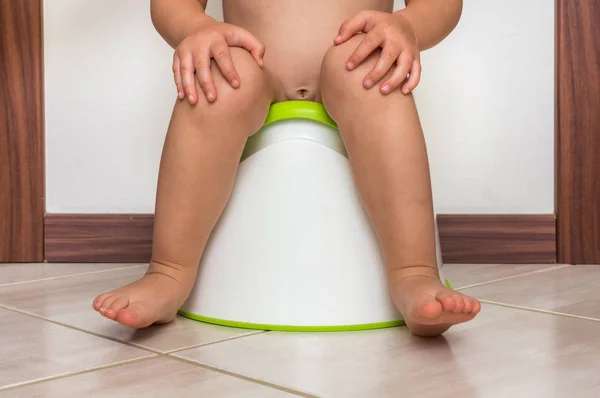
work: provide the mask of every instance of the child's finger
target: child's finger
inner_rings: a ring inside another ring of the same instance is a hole
[[[196,60],[195,65],[196,77],[206,97],[209,102],[215,102],[217,93],[216,89],[212,75],[211,68],[210,69],[211,63],[210,56],[208,53],[204,56],[198,54],[195,56]]]
[[[409,56],[404,52],[398,58],[396,67],[389,79],[382,83],[381,87],[381,91],[383,94],[387,94],[391,92],[399,86],[406,79],[409,72],[411,68],[411,61]]]
[[[377,31],[378,30],[373,30],[366,35],[349,58],[346,65],[348,70],[353,70],[365,60],[373,51],[379,47],[383,41],[384,36]]]
[[[214,44],[211,50],[212,56],[215,60],[221,72],[226,79],[233,88],[237,88],[240,84],[240,80],[238,75],[235,69],[227,43],[225,41],[221,41]]]
[[[237,27],[224,35],[228,46],[233,47],[233,46],[245,48],[253,57],[261,68],[264,64],[263,58],[264,56],[265,48],[264,44],[251,33],[244,29]]]
[[[357,33],[364,29],[367,22],[366,15],[364,12],[360,12],[344,22],[340,27],[338,34],[334,40],[334,44],[339,45],[346,41]]]
[[[390,69],[398,58],[399,52],[394,49],[390,49],[389,46],[384,48],[376,64],[370,72],[366,76],[363,83],[366,88],[369,89],[374,86],[377,82],[383,78],[384,76]]]
[[[197,94],[195,86],[194,70],[195,72],[193,57],[191,53],[185,53],[180,57],[181,68],[180,66],[182,84],[184,92],[190,102],[194,104],[197,99]]]
[[[196,78],[195,81],[195,87],[198,93],[203,93],[203,94],[206,98],[206,93],[204,93],[204,89],[203,89],[199,80],[199,78]],[[198,99],[199,101],[199,98]]]
[[[422,68],[420,61],[417,59],[415,59],[412,64],[412,67],[409,73],[409,77],[405,84],[403,85],[402,90],[403,94],[408,94],[416,88],[420,80]]]
[[[183,88],[183,86],[181,76],[181,63],[178,55],[175,52],[174,57],[173,64],[173,68],[174,78],[177,90],[178,96],[180,100],[184,98],[185,94]]]
[[[250,52],[253,57],[257,62],[261,68],[264,66],[264,61],[265,47],[263,43],[259,41],[258,42],[258,43],[254,45],[250,51]]]

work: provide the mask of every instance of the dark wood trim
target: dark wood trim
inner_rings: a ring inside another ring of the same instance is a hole
[[[43,236],[44,186],[43,88],[42,7],[41,0],[1,0],[0,5],[0,262],[40,262],[44,259]]]
[[[580,264],[600,263],[600,61],[600,2],[596,0],[557,0],[557,26],[556,30],[557,42],[556,89],[557,93],[556,110],[557,115],[556,136],[556,191],[557,243],[558,259],[559,263]]]
[[[48,214],[45,218],[45,236],[46,258],[48,262],[106,262],[141,263],[150,261],[152,241],[153,215],[147,215],[75,214]]]
[[[438,215],[438,222],[444,263],[556,263],[556,247],[555,218],[553,214],[548,215]]]
[[[438,220],[444,263],[552,263],[556,262],[555,241],[555,220],[553,215],[439,215]],[[148,262],[151,254],[153,215],[75,214],[48,214],[46,218],[46,260],[51,262]]]

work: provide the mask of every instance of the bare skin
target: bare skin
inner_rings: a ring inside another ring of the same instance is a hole
[[[418,83],[420,72],[419,52],[440,42],[457,24],[462,4],[460,0],[408,0],[407,8],[392,15],[392,0],[354,0],[327,3],[317,0],[290,2],[224,0],[225,23],[217,23],[202,13],[204,4],[191,0],[152,0],[154,26],[175,49],[174,74],[179,99],[175,106],[162,158],[157,197],[153,257],[147,274],[141,280],[97,297],[93,305],[102,315],[134,328],[171,321],[191,291],[205,243],[227,202],[235,177],[239,158],[247,137],[259,129],[272,102],[299,99],[323,102],[331,116],[336,120],[347,148],[358,188],[381,245],[388,272],[391,295],[412,333],[421,336],[437,336],[456,324],[472,319],[481,309],[477,300],[445,287],[440,281],[435,256],[434,218],[426,148],[417,112],[411,92]],[[239,109],[234,116],[226,110]]]
[[[377,234],[388,271],[388,280],[392,297],[411,331],[415,334],[423,336],[436,336],[447,330],[450,326],[472,319],[480,309],[480,304],[474,299],[448,288],[441,283],[436,262],[434,216],[426,148],[415,104],[412,95],[405,95],[398,89],[384,97],[378,90],[367,90],[363,88],[363,78],[376,63],[378,54],[374,53],[354,71],[347,71],[344,62],[362,39],[359,34],[344,45],[334,47],[327,53],[322,67],[323,99],[329,113],[337,122],[344,141],[363,202]],[[386,113],[385,109],[394,109],[390,114]],[[356,89],[347,90],[348,85]],[[383,115],[376,118],[370,115]],[[390,72],[383,79],[389,78]]]
[[[166,323],[172,321],[177,311],[186,300],[195,282],[200,258],[209,235],[223,210],[231,193],[238,165],[247,137],[258,130],[266,117],[269,106],[275,99],[276,93],[272,77],[258,66],[246,50],[234,48],[231,53],[244,84],[237,89],[232,89],[217,68],[213,66],[215,82],[219,89],[220,100],[211,105],[203,96],[193,105],[186,101],[177,101],[168,130],[160,167],[156,205],[152,260],[145,276],[139,280],[114,291],[98,296],[92,306],[103,315],[124,325],[139,329],[155,323]],[[236,109],[236,117],[232,117],[231,109]]]

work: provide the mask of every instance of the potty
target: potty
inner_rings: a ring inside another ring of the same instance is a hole
[[[200,264],[197,281],[191,295],[178,313],[182,316],[208,323],[261,330],[301,331],[341,331],[383,328],[405,324],[390,299],[382,256],[373,229],[360,201],[344,146],[334,121],[330,118],[321,104],[307,101],[289,101],[272,105],[266,121],[261,130],[249,138],[243,154],[231,198],[208,242]],[[436,244],[440,269],[442,265],[436,227]]]

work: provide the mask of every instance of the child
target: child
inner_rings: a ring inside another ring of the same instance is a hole
[[[445,287],[440,281],[436,261],[433,205],[426,148],[416,108],[411,92],[418,85],[421,71],[420,52],[441,42],[457,25],[462,9],[462,0],[406,0],[407,8],[393,13],[393,0],[286,0],[224,0],[224,23],[218,22],[204,14],[206,0],[151,0],[151,13],[156,29],[174,49],[173,70],[178,96],[167,133],[159,174],[152,259],[146,275],[136,282],[97,297],[92,306],[103,315],[124,325],[136,328],[172,321],[194,285],[203,248],[231,193],[239,161],[247,138],[260,129],[273,102],[289,100],[308,100],[322,102],[339,127],[366,210],[374,226],[386,264],[391,295],[412,333],[421,336],[438,336],[453,325],[472,319],[481,309],[477,300]]]

